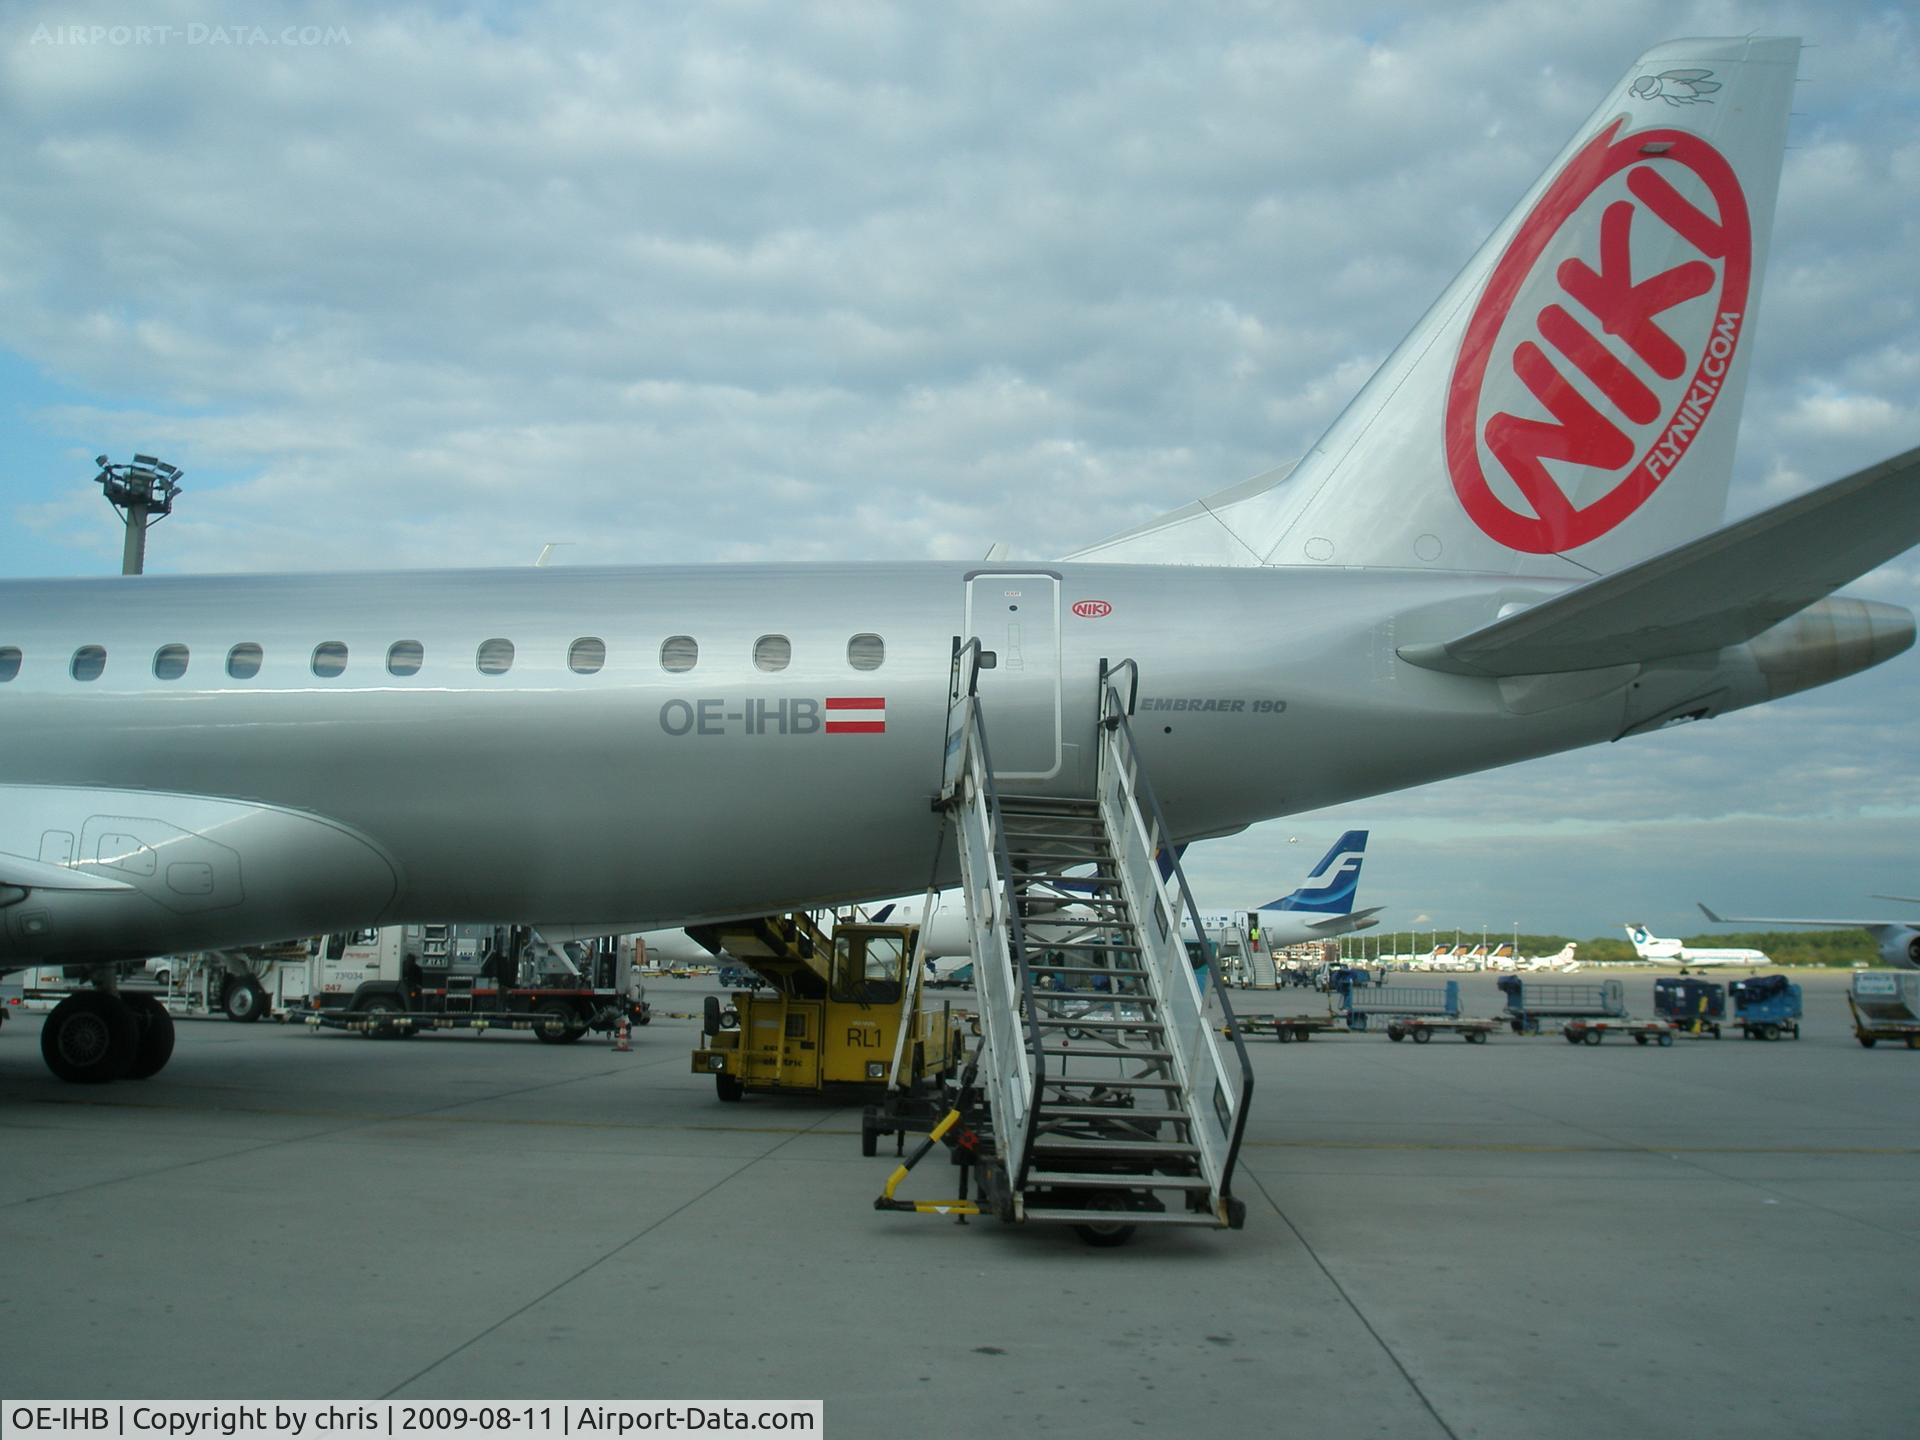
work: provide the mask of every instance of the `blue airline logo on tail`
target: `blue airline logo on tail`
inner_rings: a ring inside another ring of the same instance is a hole
[[[1307,911],[1329,914],[1348,914],[1353,908],[1368,835],[1368,831],[1350,831],[1341,836],[1313,870],[1304,884],[1289,894],[1257,907],[1263,911]]]

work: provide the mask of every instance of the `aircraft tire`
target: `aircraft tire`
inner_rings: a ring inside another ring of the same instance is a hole
[[[241,1023],[255,1023],[269,1007],[265,992],[253,977],[233,977],[226,988],[223,1007],[229,1019]]]
[[[1085,1244],[1096,1248],[1112,1248],[1125,1244],[1135,1233],[1137,1225],[1117,1219],[1111,1222],[1102,1221],[1075,1224],[1074,1231]],[[1122,1192],[1100,1191],[1086,1197],[1082,1208],[1098,1210],[1111,1210],[1124,1213],[1129,1207],[1127,1198]]]
[[[126,1078],[135,1079],[150,1078],[164,1068],[173,1053],[175,1041],[175,1028],[172,1018],[158,998],[150,995],[123,996],[123,1002],[134,1017],[139,1032],[135,1056]]]
[[[126,1075],[138,1056],[140,1023],[119,997],[99,991],[80,991],[66,997],[48,1015],[42,1029],[41,1044],[43,1059],[55,1076],[70,1083],[95,1084],[108,1082]]]

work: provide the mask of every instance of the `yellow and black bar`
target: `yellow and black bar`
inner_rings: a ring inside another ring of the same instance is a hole
[[[979,1204],[963,1197],[937,1201],[911,1201],[895,1199],[895,1192],[913,1168],[942,1141],[962,1118],[962,1110],[956,1107],[946,1115],[891,1174],[880,1197],[873,1202],[876,1210],[963,1216],[985,1214]]]

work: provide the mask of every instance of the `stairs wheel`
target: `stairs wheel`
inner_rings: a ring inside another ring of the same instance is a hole
[[[1111,1222],[1086,1222],[1075,1224],[1074,1229],[1084,1243],[1097,1248],[1110,1248],[1125,1244],[1135,1233],[1136,1225],[1117,1218]],[[1082,1208],[1094,1210],[1108,1210],[1123,1213],[1130,1209],[1129,1197],[1122,1191],[1100,1191],[1087,1195]]]

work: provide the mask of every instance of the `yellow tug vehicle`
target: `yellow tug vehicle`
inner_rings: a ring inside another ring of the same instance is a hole
[[[916,966],[917,925],[841,921],[829,933],[804,912],[689,928],[693,938],[716,953],[722,949],[757,972],[772,990],[735,990],[728,1006],[711,996],[706,1000],[702,1044],[692,1052],[692,1071],[713,1074],[720,1101],[737,1102],[749,1092],[818,1094],[830,1087],[859,1086],[884,1095],[884,1104],[869,1109],[863,1129],[863,1153],[873,1155],[878,1134],[898,1131],[897,1121],[928,1114],[946,1080],[966,1063],[966,1038],[975,1017],[944,1002],[928,1008]]]

